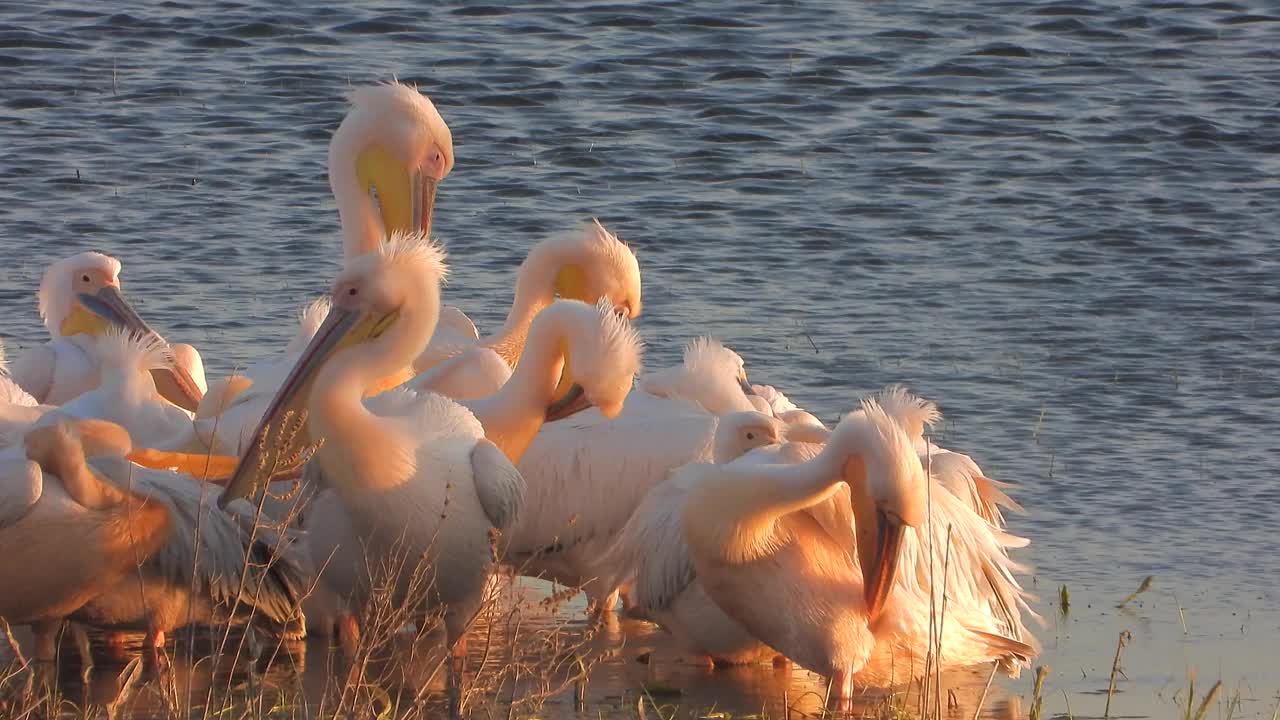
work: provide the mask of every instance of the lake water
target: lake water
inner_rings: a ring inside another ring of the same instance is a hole
[[[300,304],[323,291],[339,265],[338,221],[326,180],[326,150],[350,85],[394,78],[417,83],[437,104],[456,137],[457,168],[441,187],[435,229],[452,254],[447,299],[493,329],[510,301],[513,272],[532,242],[595,215],[636,249],[644,275],[647,364],[671,364],[688,338],[711,333],[742,353],[754,381],[772,383],[827,420],[889,382],[905,383],[943,406],[942,443],[973,454],[990,476],[1020,484],[1014,496],[1030,510],[1010,524],[1034,543],[1020,555],[1034,567],[1048,677],[1045,714],[1101,715],[1118,632],[1131,630],[1111,714],[1155,718],[1181,714],[1190,675],[1200,692],[1221,678],[1219,717],[1272,717],[1280,684],[1278,544],[1280,340],[1280,9],[1263,2],[998,1],[881,3],[579,2],[326,4],[294,1],[85,3],[0,4],[0,245],[11,259],[0,267],[0,332],[12,351],[42,339],[33,293],[47,263],[87,248],[119,256],[128,295],[168,338],[196,344],[214,376],[280,345]],[[681,674],[686,701],[756,712],[766,691],[756,682]],[[626,656],[592,682],[592,692],[617,695],[636,683]],[[997,689],[1003,699],[1030,694],[1027,675]],[[1151,574],[1152,587],[1122,611],[1114,606]],[[1071,614],[1058,615],[1058,588],[1070,590]]]

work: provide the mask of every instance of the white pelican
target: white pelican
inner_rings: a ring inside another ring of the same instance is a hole
[[[72,426],[65,424],[34,430],[26,438],[26,459],[6,459],[0,466],[0,551],[7,560],[0,564],[0,616],[12,624],[31,624],[36,634],[36,659],[48,661],[54,659],[56,633],[64,619],[91,599],[138,570],[138,562],[156,552],[169,538],[176,524],[167,509],[141,492],[112,484],[86,466],[85,453],[124,451],[130,442],[124,430],[107,422],[85,421]]]
[[[577,232],[541,241],[532,248],[517,273],[515,296],[505,322],[499,331],[464,347],[457,333],[451,333],[433,342],[415,362],[415,370],[421,374],[412,381],[413,387],[435,391],[457,399],[471,399],[491,394],[504,383],[519,360],[532,320],[558,296],[590,303],[605,299],[625,317],[634,318],[641,313],[641,281],[637,260],[630,248],[607,230],[595,219]],[[455,356],[445,359],[450,352],[458,352]]]
[[[354,89],[349,96],[351,107],[331,139],[329,149],[329,180],[340,214],[344,257],[350,259],[374,250],[395,232],[419,231],[429,235],[438,185],[454,166],[454,155],[451,131],[430,100],[411,87],[396,82]],[[198,427],[199,443],[187,442],[180,449],[197,451],[202,447],[221,453],[240,453],[242,441],[255,429],[269,401],[328,309],[314,304],[303,314],[299,331],[279,358],[249,367],[215,384],[210,397],[198,410]],[[409,366],[397,370],[388,381],[371,389],[371,394],[396,385],[412,376]],[[469,322],[457,309],[445,314],[447,327],[457,332]]]
[[[682,399],[696,404],[709,413],[719,416],[729,412],[755,410],[768,413],[768,409],[761,409],[751,399],[755,391],[747,379],[744,362],[740,355],[713,338],[703,337],[690,341],[685,347],[681,364],[652,373],[645,377],[640,387],[646,394],[657,397]]]
[[[629,615],[654,622],[669,631],[679,646],[710,664],[741,664],[771,659],[778,654],[729,617],[708,597],[694,573],[683,534],[683,514],[692,488],[688,476],[677,474],[648,492],[600,562],[610,573],[606,584],[619,587],[632,580]],[[781,442],[782,423],[768,414],[752,411],[725,414],[716,427],[712,463],[721,464],[730,462],[752,449]]]
[[[157,663],[168,631],[190,624],[252,623],[285,637],[296,638],[306,634],[300,604],[309,580],[291,539],[269,526],[256,523],[256,508],[245,501],[226,504],[226,513],[213,511],[222,491],[185,475],[140,467],[129,462],[130,446],[88,458],[89,470],[103,478],[114,488],[136,492],[167,512],[171,528],[160,548],[142,556],[134,570],[99,592],[68,616],[72,620],[108,630],[144,630],[144,650],[153,664]]]
[[[485,437],[496,445],[511,462],[518,462],[544,421],[575,411],[585,402],[611,417],[620,411],[640,365],[641,343],[636,332],[603,301],[595,307],[577,301],[558,300],[538,314],[530,328],[527,346],[510,380],[491,396],[461,403],[483,426]],[[304,513],[302,525],[314,565],[327,567],[321,578],[321,588],[340,599],[350,596],[364,561],[359,558],[361,545],[337,493],[326,490],[304,507],[302,498],[297,505]],[[397,403],[414,401],[414,395],[400,389],[365,400],[366,407],[387,413]],[[328,612],[309,612],[309,616],[335,613],[343,602],[330,600]],[[272,508],[273,517],[282,517],[290,508]]]
[[[91,350],[94,360],[99,367],[100,381],[97,386],[45,414],[36,425],[41,426],[71,419],[99,419],[113,422],[125,428],[135,442],[148,447],[167,447],[191,431],[191,414],[164,400],[157,391],[152,372],[169,366],[172,361],[166,346],[157,336],[136,334],[132,331],[112,329],[97,339]]]
[[[331,139],[328,156],[330,185],[338,206],[343,232],[344,257],[350,259],[372,251],[396,232],[418,231],[429,237],[438,184],[449,174],[455,162],[451,131],[431,101],[412,87],[394,82],[354,89],[349,96],[351,108]]]
[[[448,643],[455,654],[462,650],[464,633],[479,604],[493,565],[490,533],[508,529],[522,504],[523,480],[502,453],[484,437],[482,426],[469,411],[450,400],[433,394],[392,393],[396,402],[365,404],[364,395],[381,379],[411,363],[425,347],[435,327],[440,307],[440,285],[445,272],[443,251],[419,234],[397,235],[368,254],[350,259],[333,284],[333,308],[269,408],[258,435],[264,441],[251,443],[222,499],[252,494],[261,483],[260,469],[272,466],[279,449],[269,440],[272,429],[286,423],[290,411],[306,410],[312,437],[324,440],[311,460],[339,499],[363,550],[361,577],[350,600],[358,607],[370,600],[370,587],[389,580],[393,602],[417,615],[442,610]]]
[[[526,575],[543,577],[571,586],[583,586],[594,610],[612,611],[618,590],[598,582],[611,569],[600,564],[602,555],[649,490],[665,480],[672,469],[690,462],[711,460],[718,415],[754,409],[744,393],[745,376],[739,357],[715,341],[701,339],[688,344],[682,365],[648,374],[628,396],[620,415],[611,419],[593,408],[542,428],[517,466],[528,484],[524,510],[509,535],[508,561]]]
[[[780,453],[746,457],[724,466],[691,465],[676,471],[675,481],[689,488],[683,514],[685,539],[693,569],[707,596],[752,635],[803,666],[831,678],[834,699],[844,702],[851,697],[854,685],[891,685],[922,673],[929,648],[930,593],[940,608],[943,559],[949,555],[946,620],[942,640],[942,662],[949,667],[998,660],[1010,665],[1026,661],[1036,650],[1021,640],[1021,618],[1007,618],[965,601],[973,589],[991,579],[990,572],[1002,573],[1002,590],[1020,601],[1020,590],[1009,574],[1010,567],[999,532],[944,491],[932,492],[908,435],[874,400],[866,400],[861,411],[844,418],[820,452],[799,452],[812,459],[794,464],[774,464]],[[691,579],[674,564],[669,571],[676,592]],[[919,536],[931,531],[933,544],[944,543],[950,531],[949,549],[933,547]],[[932,551],[938,564],[931,575],[928,554]]]
[[[93,358],[91,343],[114,327],[148,335],[156,335],[125,299],[120,290],[120,261],[97,252],[84,252],[52,264],[44,274],[38,293],[39,311],[53,339],[47,343],[27,349],[15,360],[12,378],[41,403],[59,405],[96,386],[99,378],[99,369]],[[203,369],[195,348],[173,346],[187,365],[175,363],[154,372],[157,384],[166,400],[189,410],[195,410],[203,393]]]

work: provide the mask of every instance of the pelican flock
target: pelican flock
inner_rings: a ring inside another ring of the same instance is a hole
[[[1004,512],[1022,510],[969,454],[939,447],[926,433],[940,418],[935,405],[896,386],[847,404],[851,411],[831,428],[771,386],[751,385],[742,356],[710,337],[690,340],[678,365],[641,373],[642,340],[630,323],[641,314],[641,270],[633,250],[596,219],[533,244],[512,280],[512,298],[502,327],[482,334],[462,310],[442,303],[447,253],[430,235],[438,188],[455,167],[452,134],[434,104],[414,88],[394,83],[358,88],[329,148],[329,179],[339,212],[343,265],[326,296],[309,303],[275,349],[234,373],[207,383],[199,351],[167,340],[143,320],[121,291],[119,260],[89,250],[53,263],[38,284],[38,315],[51,339],[17,353],[11,367],[0,352],[0,558],[0,619],[32,629],[36,662],[54,662],[59,628],[142,632],[148,664],[162,666],[167,633],[188,625],[244,624],[287,639],[321,627],[335,632],[344,656],[354,659],[370,630],[372,605],[391,603],[418,626],[440,620],[449,652],[459,662],[491,582],[507,573],[549,580],[584,593],[591,618],[618,612],[666,630],[686,661],[714,665],[789,661],[828,679],[832,701],[846,704],[861,688],[898,686],[934,669],[993,663],[1014,677],[1039,650],[1026,622],[1037,619],[1017,578],[1026,571],[1009,553],[1028,542],[1006,531]],[[451,689],[463,681],[456,662],[450,664]],[[300,487],[288,503],[275,490]]]

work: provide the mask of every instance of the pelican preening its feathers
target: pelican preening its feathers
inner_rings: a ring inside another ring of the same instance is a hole
[[[459,342],[457,333],[451,333],[438,345],[435,338],[413,366],[420,374],[413,382],[414,387],[433,390],[458,399],[470,399],[492,393],[505,382],[520,359],[533,319],[557,297],[574,299],[593,304],[605,300],[623,317],[634,318],[641,313],[641,285],[639,268],[634,252],[595,219],[576,232],[544,240],[534,245],[517,273],[514,298],[503,326],[494,334],[476,339],[471,343]]]
[[[84,252],[54,263],[45,273],[38,292],[39,313],[53,339],[48,343],[28,349],[17,358],[13,367],[13,379],[41,403],[61,404],[96,385],[100,368],[91,357],[93,341],[113,328],[159,338],[123,296],[120,285],[121,263],[114,258],[95,252]],[[188,346],[180,354],[187,364],[178,364],[176,357],[165,365],[152,371],[166,400],[191,411],[197,407],[203,393],[203,368],[197,352]]]
[[[351,258],[367,253],[397,232],[417,231],[429,236],[438,185],[454,167],[454,155],[451,131],[430,100],[415,89],[395,82],[355,89],[350,95],[351,109],[335,133],[329,146],[329,177],[342,224],[344,257]]]
[[[159,654],[167,632],[188,623],[247,622],[286,637],[303,632],[302,599],[313,585],[332,603],[343,650],[350,655],[360,642],[360,615],[381,592],[417,619],[439,615],[451,650],[458,655],[497,566],[583,589],[595,613],[610,613],[621,596],[631,617],[658,623],[685,651],[719,664],[788,659],[831,680],[834,699],[847,702],[857,687],[899,684],[919,675],[930,656],[946,667],[995,662],[1014,674],[1038,649],[1023,620],[1032,613],[1009,551],[1027,542],[1006,532],[1004,512],[1022,510],[967,454],[938,447],[925,433],[940,417],[934,404],[893,386],[829,427],[772,386],[751,384],[742,356],[710,337],[690,341],[679,364],[640,375],[643,343],[630,321],[641,313],[641,272],[634,251],[598,220],[533,244],[515,276],[507,318],[498,330],[483,335],[461,310],[441,304],[447,254],[430,236],[439,185],[455,166],[451,131],[431,101],[413,88],[394,83],[356,89],[329,146],[329,178],[340,216],[343,265],[326,296],[305,307],[289,342],[206,389],[199,352],[167,342],[142,320],[120,291],[120,262],[90,251],[53,263],[40,283],[38,310],[52,340],[21,353],[9,374],[0,345],[0,555],[24,560],[0,565],[1,619],[34,627],[40,659],[52,658],[53,636],[63,621],[146,632],[146,651]],[[306,487],[288,506],[247,503],[283,475]],[[945,588],[947,621],[939,633],[929,624]]]

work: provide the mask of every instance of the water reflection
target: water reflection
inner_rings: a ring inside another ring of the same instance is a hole
[[[583,602],[547,603],[555,594],[547,583],[521,578],[509,585],[473,628],[464,670],[465,710],[475,716],[636,717],[640,705],[648,717],[669,717],[673,711],[687,717],[803,717],[823,715],[826,688],[824,679],[789,664],[710,668],[684,656],[660,629],[640,621],[612,618],[595,624],[588,620]],[[392,716],[447,716],[445,656],[439,632],[400,633],[373,654],[361,677],[355,676],[332,641],[316,631],[305,641],[284,641],[258,634],[204,627],[180,630],[166,648],[170,669],[162,675],[141,667],[142,634],[127,636],[124,644],[110,644],[103,633],[90,631],[94,664],[86,684],[74,645],[64,637],[58,679],[65,702],[77,708],[111,708],[125,717],[158,718],[177,715],[212,716],[328,717],[392,712]],[[937,689],[929,689],[927,701],[940,707],[945,717],[971,718],[981,702],[985,717],[1015,717],[1022,709],[996,682],[989,687],[990,667],[945,672]],[[868,690],[851,714],[918,711],[923,700],[915,686],[890,690]]]

